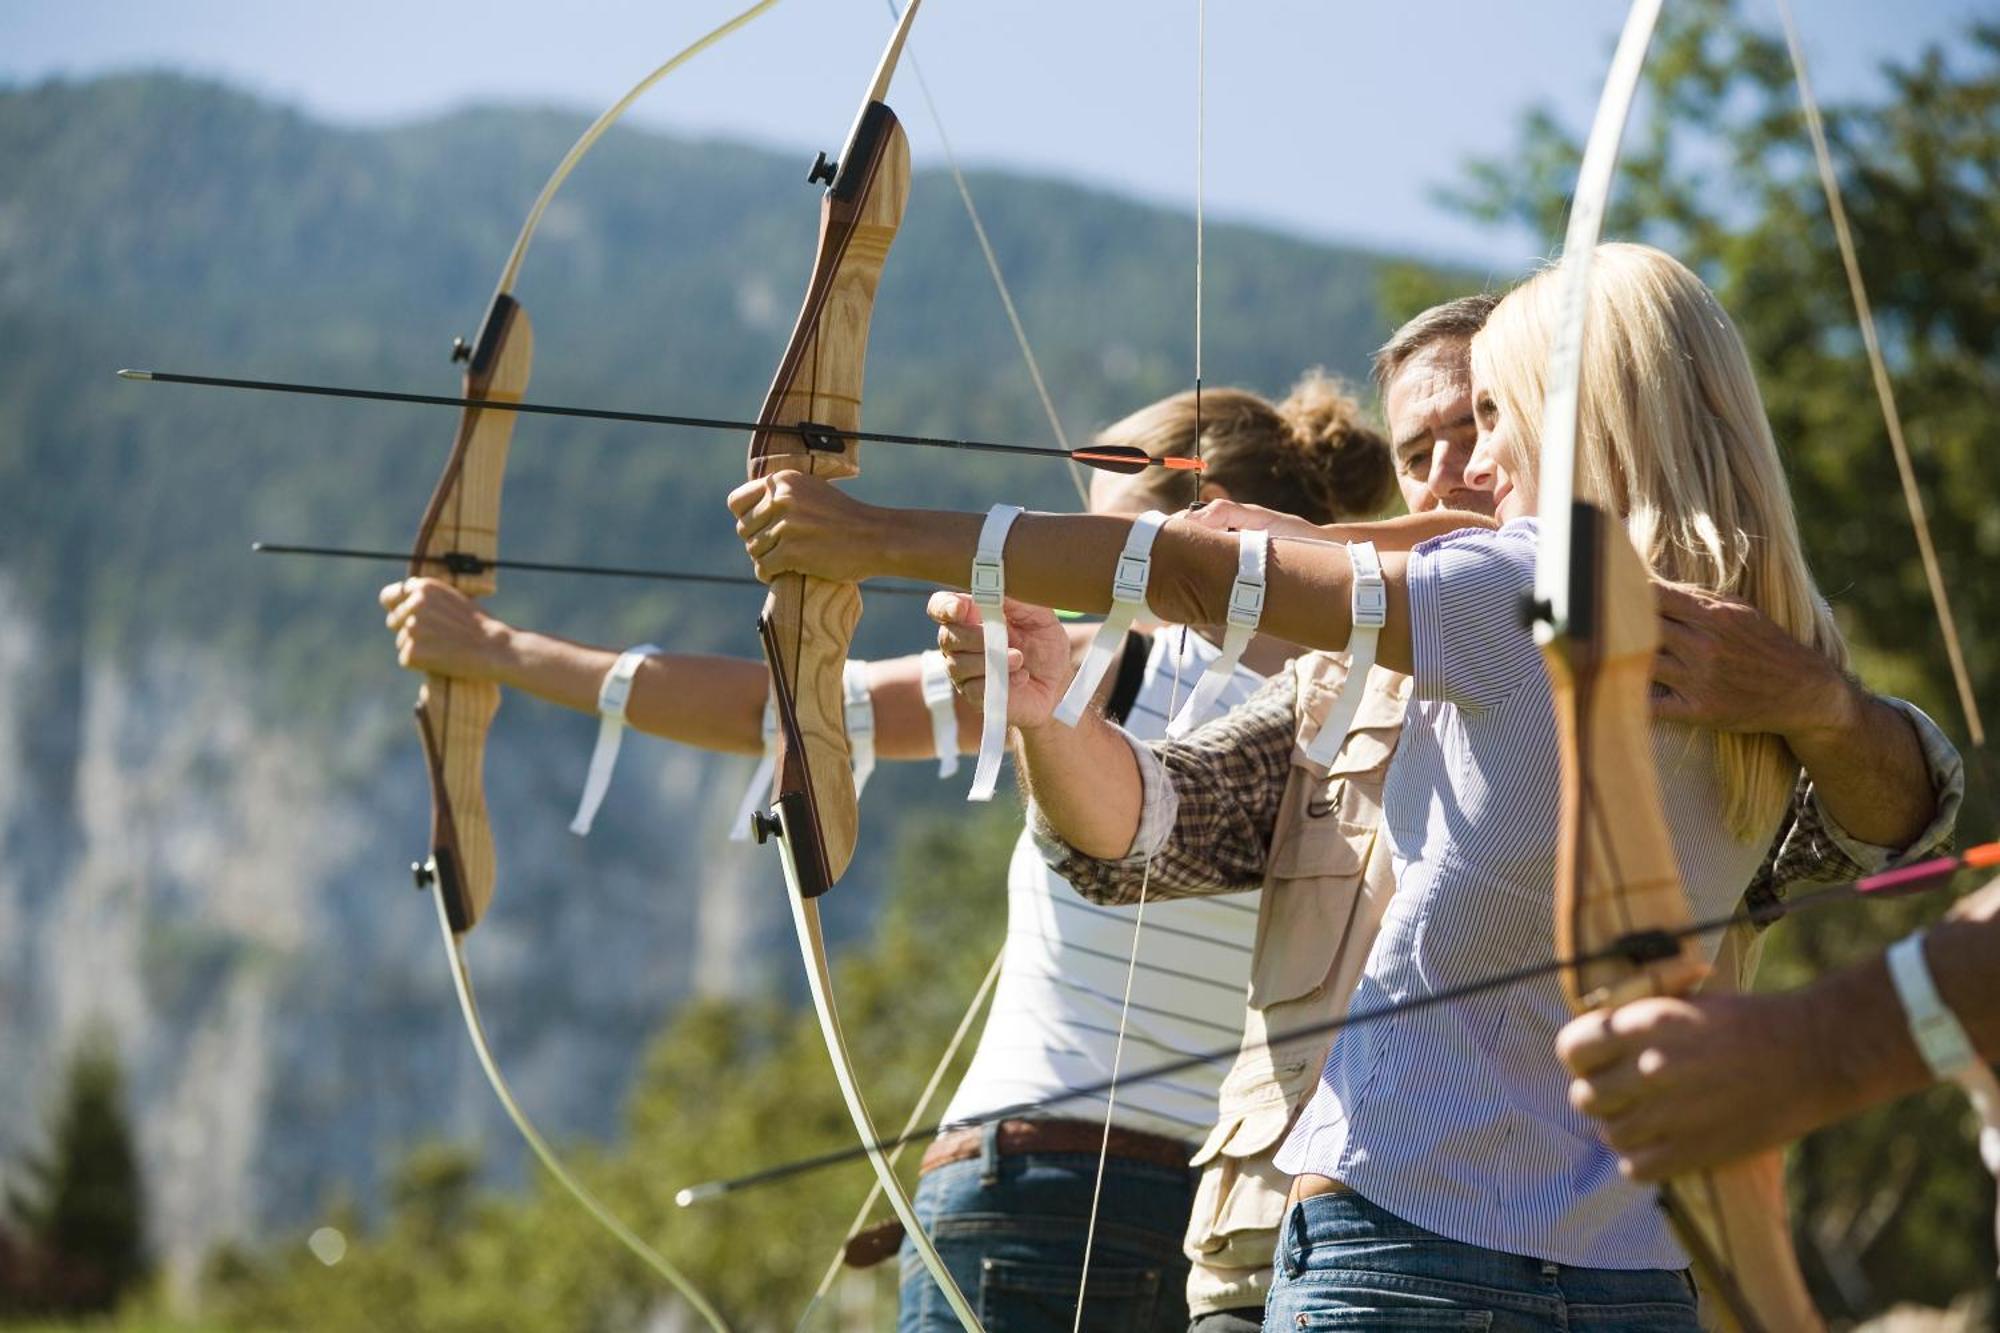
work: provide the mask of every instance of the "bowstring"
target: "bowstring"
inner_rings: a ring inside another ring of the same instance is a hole
[[[1080,1333],[1108,1156],[1109,1143],[1116,1111],[1120,1075],[1141,943],[1154,852],[1149,848],[1145,856],[1134,914],[1127,970],[1121,1001],[1109,1079],[1099,1155],[1095,1171],[1072,1333]],[[1186,647],[1187,626],[1180,626],[1180,641],[1174,652],[1167,715],[1170,719],[1178,712],[1182,660]]]
[[[1776,916],[1745,908],[1664,931],[1668,939],[1691,939],[1748,924],[1762,930],[1805,911],[1860,900],[1904,898],[1948,886],[1961,871],[1988,871],[2000,866],[2000,843],[1986,843],[1954,855],[1899,870],[1884,871],[1786,896]],[[1651,940],[1618,940],[1603,948],[1550,958],[1408,999],[1272,1032],[1269,1043],[1274,1046],[1356,1028],[1601,962],[1645,960],[1633,951],[1637,944],[1650,954]],[[858,1159],[859,1149],[848,1148],[757,1170],[747,1175],[685,1187],[675,1193],[678,1206],[693,1207],[731,1193]],[[961,1128],[1043,1111],[1103,1093],[1105,1083],[1070,1088],[1058,1096],[1010,1104],[977,1119],[953,1122],[949,1127]],[[1240,1043],[1179,1056],[1133,1074],[1129,1082],[1152,1081],[1239,1056]],[[913,1130],[911,1137],[926,1137],[948,1127],[942,1123]],[[899,1146],[894,1140],[880,1140],[872,1146],[883,1149]],[[1987,881],[1981,892],[2000,886],[2000,876]]]
[[[1133,921],[1131,945],[1113,1053],[1100,1148],[1094,1180],[1071,1333],[1081,1333],[1110,1141],[1117,1104],[1117,1095],[1155,852],[1149,847],[1144,861]],[[1193,354],[1195,453],[1198,460],[1203,454],[1202,389],[1203,367],[1205,72],[1206,0],[1196,0],[1196,33],[1195,48]],[[1170,719],[1178,714],[1182,664],[1187,650],[1189,628],[1182,624],[1175,648],[1167,713]],[[1199,499],[1199,473],[1194,482]]]
[[[490,1047],[460,938],[453,930],[440,878],[435,897],[455,992],[474,1054],[502,1108],[539,1162],[592,1218],[622,1246],[680,1294],[715,1333],[728,1333],[728,1325],[714,1306],[678,1267],[643,1239],[572,1174],[517,1101]],[[759,0],[710,30],[657,67],[589,125],[548,177],[518,232],[497,285],[497,293],[511,292],[543,213],[572,170],[633,103],[678,68],[772,8],[778,0]]]
[[[1863,276],[1817,99],[1813,93],[1803,44],[1789,0],[1776,1],[1816,164],[1885,427],[1959,699],[1972,744],[1981,754],[1985,754],[1985,730],[1931,533],[1928,517],[1904,434],[1903,425]]]
[[[898,1162],[925,1118],[946,1074],[956,1059],[973,1026],[974,1019],[990,996],[998,980],[1005,955],[1003,943],[928,1079],[897,1138],[888,1160],[892,1167]],[[842,1241],[795,1327],[795,1333],[804,1328],[815,1310],[830,1292],[845,1267],[847,1243],[861,1232],[874,1206],[883,1193],[881,1182],[876,1180],[849,1225]]]
[[[1067,452],[1072,448],[995,250],[947,132],[940,108],[919,63],[912,37],[902,55],[918,89],[950,175],[1037,398],[1058,445]],[[997,981],[1004,956],[1004,946],[964,1012],[911,1115],[910,1129],[921,1121],[941,1081],[967,1037],[975,1017]],[[842,1249],[835,1254],[799,1321],[800,1328],[830,1292],[844,1267],[844,1239]],[[860,1229],[883,1192],[879,1180],[870,1189],[845,1236],[850,1240]],[[1089,509],[1089,485],[1082,465],[1074,457],[1067,459],[1068,472],[1082,504]],[[884,0],[893,22],[900,22],[902,11],[895,0]]]
[[[452,928],[441,881],[434,895],[455,991],[467,1031],[478,1062],[503,1109],[538,1161],[590,1216],[636,1258],[673,1288],[699,1315],[714,1333],[729,1333],[729,1324],[682,1270],[642,1238],[593,1193],[566,1166],[517,1101],[492,1052],[477,1002],[461,941]]]
[[[916,81],[944,159],[1044,415],[1059,446],[1068,452],[1071,446],[992,243],[945,128],[941,113],[918,61],[912,43],[906,50],[910,71]],[[1082,464],[1072,457],[1068,462],[1070,477],[1082,504],[1089,509],[1089,484]],[[896,0],[884,0],[891,14],[900,17]]]

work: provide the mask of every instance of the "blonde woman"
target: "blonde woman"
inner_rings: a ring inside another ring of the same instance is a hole
[[[1102,1100],[1059,1101],[1069,1089],[1101,1083],[1111,1075],[1134,913],[1091,905],[1048,868],[1024,831],[1008,867],[1008,938],[988,1018],[969,1069],[943,1117],[968,1128],[943,1133],[927,1150],[914,1202],[944,1259],[989,1326],[1038,1326],[1054,1302],[1067,1316],[1077,1297],[1106,1113]],[[1136,447],[1153,457],[1204,457],[1198,488],[1184,473],[1096,474],[1091,485],[1091,513],[1124,517],[1229,498],[1322,520],[1380,512],[1393,492],[1388,446],[1340,384],[1313,372],[1277,404],[1249,391],[1221,388],[1167,397],[1104,429],[1095,442]],[[1122,1092],[1114,1106],[1085,1312],[1086,1326],[1182,1333],[1188,1264],[1180,1249],[1195,1189],[1189,1159],[1214,1119],[1219,1067]],[[1216,896],[1150,908],[1131,1002],[1138,1015],[1126,1066],[1224,1045],[1243,1027],[1243,991],[1256,919],[1254,901]],[[503,624],[442,583],[414,579],[385,587],[381,597],[406,668],[486,678],[588,713],[620,654]],[[655,652],[636,665],[624,714],[635,729],[706,748],[750,754],[760,751],[769,678],[763,661]],[[864,666],[874,757],[913,760],[977,749],[981,718],[970,708],[925,689],[925,661],[915,655]],[[1136,734],[1156,738],[1220,650],[1199,634],[1162,632],[1128,637],[1095,700]],[[959,1327],[930,1276],[905,1244],[899,1328],[910,1333]],[[1249,643],[1215,705],[1222,709],[1251,694],[1293,650],[1261,636]],[[1093,629],[1060,630],[1065,676]],[[879,1258],[894,1251],[895,1235],[878,1229],[857,1252]],[[1010,1106],[1047,1105],[1031,1117],[998,1115]]]
[[[1470,1000],[1435,1004],[1342,1034],[1278,1162],[1298,1178],[1278,1253],[1266,1327],[1407,1325],[1419,1320],[1508,1328],[1699,1327],[1684,1258],[1646,1192],[1625,1182],[1589,1122],[1569,1106],[1553,1041],[1567,1014],[1553,978]],[[1373,542],[1387,596],[1376,660],[1413,676],[1412,703],[1381,799],[1398,886],[1352,1003],[1385,1008],[1550,954],[1557,756],[1546,678],[1517,606],[1534,579],[1536,443],[1556,279],[1545,273],[1507,297],[1473,344],[1474,404],[1480,434],[1466,481],[1494,492],[1497,531],[1430,516],[1326,529],[1269,546],[1261,616],[1262,631],[1313,649],[1346,648],[1356,570],[1345,541]],[[1605,246],[1598,255],[1583,402],[1584,493],[1622,517],[1655,574],[1754,606],[1799,642],[1839,661],[1844,650],[1806,570],[1776,452],[1740,340],[1710,292],[1676,260],[1643,246]],[[1692,910],[1699,917],[1728,912],[1758,869],[1786,807],[1797,767],[1777,740],[1659,725],[1655,752]],[[875,510],[811,480],[788,475],[741,487],[730,500],[759,571],[964,580],[982,519],[976,515]],[[1036,610],[1010,609],[1016,639],[1010,720],[1034,735],[1027,785],[1069,847],[1087,858],[1122,859],[1171,811],[1134,771],[1146,761],[1115,733],[1039,725],[1063,678]],[[1033,517],[1019,522],[1006,552],[1008,591],[1037,605],[1101,606],[1128,525],[1114,519]],[[1171,524],[1155,545],[1152,602],[1164,616],[1197,624],[1223,621],[1241,539],[1196,520]]]

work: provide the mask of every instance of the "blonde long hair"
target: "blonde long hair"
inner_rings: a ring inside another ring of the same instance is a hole
[[[1716,298],[1692,271],[1661,250],[1615,242],[1596,250],[1578,409],[1579,496],[1623,517],[1628,534],[1649,570],[1662,580],[1743,599],[1797,639],[1846,667],[1847,648],[1807,568],[1783,470],[1742,338]],[[1498,305],[1472,348],[1474,374],[1511,425],[1508,469],[1532,479],[1538,465],[1547,362],[1560,300],[1556,264],[1520,285]],[[1797,776],[1797,764],[1776,735],[1719,734],[1716,741],[1728,825],[1739,838],[1759,837],[1784,810]]]

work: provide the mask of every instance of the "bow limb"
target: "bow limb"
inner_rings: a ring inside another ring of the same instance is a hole
[[[416,714],[425,750],[433,801],[431,859],[416,870],[419,887],[437,886],[454,933],[462,935],[473,927],[493,898],[497,869],[483,786],[484,743],[500,698],[496,684],[458,681],[432,675],[421,689]],[[490,563],[498,557],[501,492],[515,413],[468,407],[461,414],[451,453],[429,501],[412,550],[410,576],[442,576],[456,588],[474,599],[492,594],[498,585]],[[778,0],[758,0],[652,70],[586,128],[547,179],[520,227],[476,339],[456,346],[453,359],[466,362],[460,397],[511,403],[524,399],[532,365],[534,336],[525,310],[511,293],[544,211],[576,165],[633,103],[676,69],[772,7]],[[473,557],[473,573],[456,567],[452,557]]]
[[[780,718],[773,811],[755,820],[760,839],[775,836],[779,842],[798,941],[821,1032],[842,1096],[884,1193],[962,1326],[976,1332],[981,1324],[927,1234],[884,1152],[858,1083],[834,1000],[817,899],[831,888],[850,862],[859,824],[842,694],[842,673],[862,602],[856,585],[791,575],[774,582],[759,624]],[[904,9],[837,162],[819,158],[810,179],[826,181],[816,255],[801,311],[764,403],[748,449],[747,468],[752,479],[786,468],[837,479],[859,473],[858,441],[812,430],[852,431],[859,427],[868,328],[877,285],[909,196],[909,155],[906,135],[883,99],[919,4]]]
[[[727,1333],[720,1311],[675,1266],[613,1213],[566,1168],[517,1102],[490,1050],[463,951],[463,940],[484,914],[495,895],[497,865],[483,782],[486,737],[501,700],[497,684],[427,675],[415,711],[432,793],[431,853],[427,862],[414,868],[419,888],[433,888],[456,993],[474,1052],[504,1110],[545,1168],[617,1241],[680,1294],[710,1329]],[[496,590],[502,484],[516,413],[475,406],[464,408],[446,465],[425,510],[409,561],[411,576],[441,576],[471,598],[485,597]],[[640,96],[681,65],[777,3],[759,0],[653,70],[587,128],[550,176],[525,217],[476,340],[456,347],[453,359],[466,361],[461,397],[487,402],[518,403],[525,397],[533,359],[533,331],[525,310],[511,292],[544,210],[576,164]]]
[[[835,479],[859,474],[859,442],[850,435],[815,433],[811,426],[844,433],[858,430],[870,317],[881,272],[901,221],[909,191],[909,145],[895,114],[874,95],[863,106],[838,163],[819,161],[813,179],[832,176],[822,202],[817,252],[800,314],[757,420],[747,455],[751,478],[789,469]],[[799,786],[811,804],[816,850],[800,864],[814,897],[845,872],[859,827],[846,727],[841,674],[862,603],[857,585],[786,574],[773,583],[764,612],[768,664],[791,694],[793,726],[780,734],[781,755],[797,750]],[[876,85],[882,88],[917,7],[912,4],[899,27]]]
[[[1583,351],[1591,302],[1590,272],[1626,123],[1662,0],[1633,0],[1587,142],[1564,243],[1561,312],[1551,351],[1539,474],[1541,536],[1533,610],[1551,684],[1562,769],[1554,906],[1557,957],[1593,956],[1616,947],[1622,956],[1564,971],[1564,992],[1573,1013],[1608,1010],[1644,996],[1684,994],[1702,982],[1709,968],[1691,942],[1666,933],[1691,923],[1686,894],[1666,820],[1653,759],[1649,686],[1660,629],[1646,569],[1617,520],[1577,496],[1577,427]],[[1782,1158],[1772,1153],[1665,1183],[1658,1196],[1695,1269],[1715,1326],[1745,1333],[1822,1329],[1793,1253],[1783,1194]]]

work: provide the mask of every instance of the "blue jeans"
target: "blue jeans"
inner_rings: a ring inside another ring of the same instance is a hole
[[[1614,1270],[1568,1266],[1450,1241],[1399,1219],[1352,1193],[1311,1197],[1287,1210],[1263,1324],[1267,1332],[1319,1329],[1478,1330],[1505,1333],[1699,1333],[1694,1286],[1685,1272],[1670,1270]]]
[[[995,1125],[986,1127],[983,1156],[934,1169],[921,1177],[913,1200],[918,1217],[988,1333],[1069,1333],[1074,1321],[1098,1158],[1095,1154],[998,1154]],[[1094,1333],[1186,1333],[1188,1263],[1180,1249],[1193,1202],[1196,1172],[1113,1158],[1106,1161],[1082,1326]],[[956,1333],[960,1325],[907,1237],[900,1253],[901,1294],[898,1333]]]

